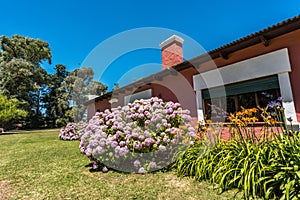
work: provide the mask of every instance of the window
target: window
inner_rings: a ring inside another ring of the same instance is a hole
[[[270,101],[275,100],[280,96],[280,92],[279,87],[278,78],[275,74],[275,76],[271,76],[242,82],[231,84],[226,85],[223,87],[218,87],[202,90],[203,101],[204,105],[204,111],[206,116],[210,119],[213,113],[212,112],[211,105],[221,108],[226,114],[233,113],[240,110],[242,107],[247,108],[251,108],[259,106],[263,107],[267,106]],[[226,97],[223,96],[224,92],[220,92],[221,90],[225,91]],[[210,98],[211,95],[214,98]]]

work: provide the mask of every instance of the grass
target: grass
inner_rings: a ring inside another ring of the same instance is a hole
[[[210,185],[204,182],[197,182],[187,178],[177,178],[174,172],[160,172],[142,175],[136,174],[124,174],[111,171],[107,173],[97,172],[90,172],[89,160],[81,154],[78,147],[80,141],[62,141],[58,140],[58,134],[59,130],[45,130],[22,132],[15,134],[0,134],[0,199],[188,199],[203,199],[208,200],[221,199],[240,199],[242,194],[238,193],[235,197],[236,191],[229,191],[221,194]]]

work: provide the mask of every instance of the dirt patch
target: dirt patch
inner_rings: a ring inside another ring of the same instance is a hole
[[[10,182],[6,180],[0,180],[0,200],[5,200],[9,199],[14,196],[14,191],[12,189]]]
[[[189,190],[190,186],[190,181],[192,181],[186,178],[179,179],[177,176],[173,175],[169,174],[171,175],[169,175],[165,178],[166,186],[171,189],[175,189],[179,191],[184,191]]]

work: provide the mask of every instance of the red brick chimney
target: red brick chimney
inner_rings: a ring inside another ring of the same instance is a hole
[[[162,69],[166,69],[168,68],[176,65],[183,62],[183,56],[182,45],[184,40],[180,37],[176,35],[173,35],[160,44],[160,46],[162,53]]]

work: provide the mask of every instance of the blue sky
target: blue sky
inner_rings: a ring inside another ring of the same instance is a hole
[[[199,0],[181,1],[171,0],[158,1],[154,0],[150,1],[132,0],[109,1],[91,0],[87,1],[71,0],[60,0],[42,1],[38,0],[16,1],[1,1],[1,16],[0,35],[10,36],[17,34],[41,39],[49,43],[52,51],[52,65],[42,65],[51,73],[56,63],[66,65],[69,71],[89,63],[87,57],[105,41],[125,31],[145,27],[154,27],[165,28],[169,30],[181,33],[195,41],[208,51],[294,16],[300,14],[300,1],[271,0],[267,1],[254,0],[250,1],[235,0],[227,1],[218,0],[204,1]],[[105,54],[96,55],[100,63],[91,62],[96,66],[91,66],[96,72],[95,78],[106,84],[111,88],[116,81],[123,85],[148,74],[160,71],[161,56],[158,47],[159,41],[168,35],[163,33],[161,38],[152,41],[157,43],[157,48],[146,48],[129,52],[121,55],[107,66],[101,66],[106,58]],[[139,69],[126,78],[120,79],[127,72],[135,68]],[[184,57],[188,59],[201,53],[196,51]],[[121,47],[114,43],[110,50],[117,50]],[[97,72],[105,68],[104,72],[100,76]],[[123,41],[123,46],[132,43],[132,39],[127,43]],[[189,43],[184,43],[184,50],[189,47]],[[144,36],[150,40],[151,36]],[[151,69],[145,68],[151,65]]]

